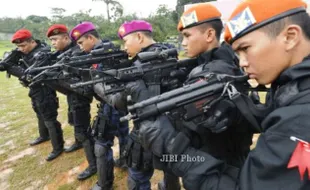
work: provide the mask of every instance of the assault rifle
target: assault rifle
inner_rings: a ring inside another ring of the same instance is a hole
[[[162,94],[140,102],[128,106],[128,110],[129,114],[121,118],[121,121],[130,120],[138,121],[142,121],[149,118],[158,116],[165,113],[182,107],[184,112],[181,117],[186,121],[190,120],[201,114],[201,110],[205,112],[213,106],[216,103],[226,97],[233,98],[237,95],[240,95],[240,91],[245,88],[251,90],[247,82],[248,78],[248,75],[238,76],[233,76],[222,74],[215,74],[211,73],[206,75],[198,81],[194,83],[186,85],[182,87]],[[129,95],[128,101],[129,103],[131,99]]]
[[[12,50],[11,52],[4,54],[3,58],[0,63],[2,65],[5,67],[7,67],[11,64],[15,64],[19,62],[19,60],[21,57],[21,52],[16,49]]]
[[[102,48],[100,49],[92,50],[89,54],[85,55],[76,56],[68,57],[70,56],[65,56],[59,61],[53,65],[49,66],[34,68],[28,72],[31,72],[29,73],[41,71],[49,69],[61,69],[65,67],[81,67],[103,62],[105,65],[110,64],[117,65],[121,67],[123,62],[124,64],[129,63],[125,61],[127,61],[128,57],[127,53],[121,50],[117,49],[112,49],[114,50]]]
[[[143,52],[138,54],[137,57],[142,64],[140,65],[116,70],[116,69],[107,70],[99,71],[97,79],[90,81],[73,84],[72,83],[71,88],[76,88],[84,86],[98,83],[102,82],[110,84],[116,83],[121,85],[117,86],[113,86],[111,90],[105,92],[107,95],[118,92],[124,90],[124,83],[142,78],[146,75],[152,76],[155,80],[159,81],[164,78],[169,78],[171,71],[176,70],[182,68],[186,68],[190,70],[196,66],[197,66],[197,59],[194,58],[192,59],[177,60],[176,57],[177,53],[176,49],[170,49],[165,51],[157,52]]]
[[[4,60],[8,58],[8,56],[12,55],[12,52],[6,52],[8,51],[4,52],[3,57],[0,61],[0,71],[4,71],[8,69],[7,68],[9,64],[7,63],[8,61],[8,59],[5,63]],[[12,75],[7,72],[6,74],[6,78],[10,78],[11,76]],[[17,58],[16,54],[15,56],[11,56]],[[16,49],[15,51],[17,51]]]
[[[60,60],[53,65],[49,66],[34,68],[28,71],[31,73],[43,71],[32,78],[32,82],[36,82],[44,79],[44,76],[50,76],[57,71],[66,70],[64,71],[70,72],[79,73],[81,68],[85,68],[90,66],[90,65],[103,62],[104,67],[113,68],[120,68],[128,66],[132,63],[128,61],[128,57],[127,53],[118,49],[110,49],[102,48],[100,49],[92,50],[89,54],[85,55],[74,56],[70,57],[69,55],[63,55],[63,54],[59,56]],[[85,73],[84,71],[83,69],[83,73]]]
[[[34,63],[25,70],[25,73],[28,73],[33,69],[37,67],[41,67],[40,66],[49,64],[49,62],[51,58],[52,55],[51,52],[41,52],[43,51],[39,52],[35,54],[33,60],[34,58]],[[27,62],[23,60],[19,60],[22,61],[25,63]]]
[[[0,63],[0,71],[6,71],[7,73],[7,78],[10,78],[11,75],[18,77],[18,78],[22,76],[25,69],[29,67],[29,65],[25,62],[22,61],[21,56],[22,58],[22,53],[16,49],[15,49],[10,52],[6,52],[3,57],[3,58]]]

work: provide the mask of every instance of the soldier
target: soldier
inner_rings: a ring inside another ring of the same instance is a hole
[[[68,34],[68,30],[66,26],[61,24],[53,24],[48,30],[46,36],[50,39],[51,43],[51,44],[55,49],[58,52],[55,52],[55,56],[57,56],[71,48],[78,48],[79,51],[79,49],[77,45],[72,42]],[[78,98],[75,97],[76,101],[72,97],[74,93],[67,95],[68,111],[68,123],[73,126],[74,126],[74,122],[73,118],[74,118],[73,114],[78,112],[75,111],[76,107],[80,107],[72,104],[74,103],[78,103]],[[67,148],[65,148],[65,152],[69,153],[77,150],[83,147],[82,143],[80,142],[75,138],[75,142],[71,147]],[[82,119],[83,121],[87,121],[87,118],[83,120],[83,117],[87,117],[87,114],[83,114]],[[82,107],[84,106],[79,106]],[[76,138],[76,133],[75,136]]]
[[[228,21],[225,32],[225,41],[231,44],[234,50],[240,55],[240,67],[244,67],[249,77],[257,80],[261,85],[271,84],[271,96],[270,110],[260,124],[261,132],[255,148],[249,154],[240,171],[232,169],[227,163],[213,157],[209,154],[201,151],[191,146],[184,146],[180,153],[192,156],[199,156],[204,157],[204,162],[179,163],[173,163],[169,166],[178,175],[183,177],[184,186],[189,189],[233,190],[238,189],[244,190],[279,189],[285,190],[300,189],[310,189],[309,172],[309,153],[310,131],[308,125],[310,121],[310,97],[309,93],[310,47],[310,18],[306,11],[307,4],[301,0],[276,0],[272,1],[260,0],[250,0],[241,2],[233,12]],[[168,144],[176,133],[170,125],[160,128],[162,140]],[[215,105],[216,111],[221,109],[220,105]],[[220,124],[222,119],[231,119],[227,116],[218,121]],[[164,148],[157,151],[167,152]],[[154,131],[154,126],[147,126]],[[223,114],[227,111],[222,109]],[[305,173],[308,168],[308,175]]]
[[[72,146],[65,150],[67,152],[71,152],[83,147],[89,165],[90,166],[77,176],[78,180],[84,180],[90,177],[96,173],[96,163],[93,148],[92,140],[87,132],[87,131],[90,126],[90,105],[92,101],[92,96],[83,96],[73,91],[67,94],[68,110],[68,118],[69,124],[74,125],[74,132],[76,141]],[[72,50],[71,55],[79,54],[81,52],[78,46],[73,42],[71,40],[69,36],[67,26],[60,24],[53,24],[48,30],[46,35],[50,39],[51,43],[56,50],[55,54],[58,55],[70,49]]]
[[[143,148],[138,140],[139,129],[140,125],[138,122],[134,122],[134,127],[129,136],[130,137],[126,148],[127,164],[129,168],[128,183],[128,188],[131,190],[146,190],[151,189],[150,180],[154,171],[152,155],[150,151]],[[137,59],[136,55],[141,52],[144,52],[169,49],[167,47],[154,41],[152,35],[153,30],[151,24],[142,20],[134,20],[130,22],[126,22],[119,27],[118,35],[123,41],[125,50],[132,59],[134,65],[138,65],[143,64]],[[126,110],[127,101],[126,100],[127,95],[132,95],[132,102],[138,102],[149,97],[160,94],[163,90],[161,83],[152,75],[145,75],[142,80],[138,80],[134,82],[129,82],[126,86],[126,91],[109,96],[105,96],[102,84],[95,85],[95,92],[104,99],[119,110]],[[165,182],[159,183],[160,189],[180,189],[179,179],[169,173],[165,172]],[[159,167],[159,162],[157,162],[156,167]]]
[[[36,84],[36,85],[29,87],[29,94],[28,94],[31,99],[33,109],[37,116],[38,120],[38,124],[40,137],[30,143],[31,146],[39,144],[50,139],[52,144],[53,150],[46,159],[47,161],[51,161],[60,155],[63,151],[64,140],[60,122],[57,121],[59,102],[55,91],[49,87],[43,84]],[[34,39],[30,31],[26,29],[20,29],[14,34],[12,38],[12,42],[16,45],[20,53],[20,57],[23,61],[24,65],[18,65],[18,63],[10,63],[13,65],[7,65],[6,70],[10,73],[21,73],[18,77],[23,85],[27,86],[28,84],[24,77],[24,71],[30,66],[36,62],[36,56],[40,53],[44,53],[45,57],[50,52],[50,48],[46,44],[42,43],[38,40]]]
[[[128,123],[120,123],[119,121],[120,113],[100,99],[99,99],[98,110],[97,115],[94,120],[92,128],[94,132],[95,136],[95,151],[97,166],[98,176],[98,180],[92,190],[107,189],[111,189],[113,185],[114,177],[114,167],[113,152],[111,148],[114,143],[114,137],[117,133],[117,129],[121,128],[123,135],[119,136],[124,138],[118,142],[122,143],[120,145],[127,143]],[[77,43],[84,52],[88,53],[92,50],[102,48],[104,44],[100,38],[98,33],[94,25],[90,22],[84,22],[79,24],[72,29],[70,33],[70,37]],[[93,67],[101,71],[105,63],[104,62],[99,64],[94,63]],[[111,47],[112,49],[112,42]]]

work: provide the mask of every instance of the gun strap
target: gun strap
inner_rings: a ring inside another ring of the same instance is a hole
[[[261,127],[258,123],[253,114],[254,109],[254,105],[251,110],[249,106],[250,104],[251,106],[251,102],[245,100],[250,100],[248,99],[240,94],[237,95],[233,96],[231,99],[235,104],[243,116],[251,123],[254,128],[256,132],[262,132],[262,128]]]

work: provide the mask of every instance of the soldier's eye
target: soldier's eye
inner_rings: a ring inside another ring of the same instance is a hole
[[[249,46],[242,46],[244,47],[240,47],[239,50],[243,52],[246,52],[248,50]]]

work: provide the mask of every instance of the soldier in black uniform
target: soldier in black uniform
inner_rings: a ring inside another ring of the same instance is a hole
[[[74,50],[69,53],[71,54],[80,53],[78,46],[72,42],[71,41],[70,37],[68,35],[68,30],[66,26],[61,24],[55,24],[49,27],[46,35],[51,41],[52,46],[56,49],[57,52],[55,52],[54,57],[58,56],[62,53],[63,53],[72,48]],[[74,117],[77,118],[74,113],[77,113],[76,108],[76,107],[80,107],[75,105],[79,103],[79,102],[83,102],[84,98],[83,96],[76,95],[76,93],[69,93],[71,94],[67,94],[68,112],[68,123],[73,126],[75,126]],[[77,150],[83,147],[82,143],[80,142],[75,138],[75,143],[68,148],[65,148],[65,152],[69,153]],[[87,118],[87,114],[83,113],[80,120],[84,120],[89,123],[90,122]],[[82,97],[82,101],[79,101],[78,97]],[[90,101],[88,100],[87,99],[86,104]],[[82,107],[84,106],[79,106]]]
[[[90,126],[90,105],[92,101],[92,95],[85,96],[73,91],[67,93],[68,111],[68,116],[69,124],[74,125],[74,131],[76,142],[69,148],[64,151],[71,152],[78,149],[83,145],[85,153],[89,166],[83,172],[79,174],[77,178],[80,180],[84,180],[88,178],[93,175],[96,171],[95,167],[96,163],[92,144],[92,140],[87,132],[87,131]],[[70,56],[78,55],[82,53],[77,45],[73,42],[71,40],[68,33],[68,30],[65,25],[59,24],[55,24],[48,29],[47,36],[51,41],[51,43],[56,50],[55,55],[59,55],[71,49],[70,55],[65,55]],[[62,80],[58,82],[63,82]]]
[[[245,68],[250,78],[255,79],[262,85],[271,84],[270,103],[266,112],[267,116],[260,122],[261,134],[258,139],[256,146],[249,154],[241,170],[235,170],[224,161],[214,158],[209,154],[191,146],[184,146],[178,153],[193,156],[199,156],[204,158],[204,162],[180,162],[168,164],[174,173],[183,178],[184,186],[188,189],[237,190],[259,190],[263,189],[270,190],[278,189],[285,190],[299,189],[303,190],[310,189],[309,172],[309,153],[310,131],[309,127],[310,109],[309,105],[310,99],[309,93],[310,45],[310,18],[306,11],[307,4],[301,0],[276,0],[272,1],[258,0],[242,1],[233,12],[227,24],[225,35],[225,40],[232,44],[233,49],[240,55],[240,66]],[[169,144],[176,134],[170,124],[160,129],[155,126],[148,125],[148,129],[154,130],[159,129],[160,141],[164,142],[162,148],[151,146],[154,152],[168,153],[169,149],[163,147]],[[216,121],[217,125],[224,120],[232,120],[226,109],[221,109],[223,105],[215,105],[215,110],[220,112],[223,117]],[[146,143],[155,144],[159,140],[146,130],[143,135]],[[230,105],[234,102],[225,102]]]
[[[138,139],[139,129],[140,125],[138,122],[134,122],[134,128],[130,133],[128,142],[126,148],[126,153],[128,169],[129,173],[128,178],[128,188],[131,190],[147,190],[151,189],[150,180],[154,171],[152,155],[150,151],[142,147]],[[145,52],[168,49],[167,47],[154,41],[152,35],[152,26],[148,22],[141,20],[134,20],[130,22],[126,22],[119,28],[118,35],[124,42],[124,47],[129,56],[133,58],[133,64],[136,66],[143,64],[137,59],[136,55],[140,52]],[[105,90],[102,84],[96,84],[94,89],[98,95],[111,105],[119,110],[127,111],[126,110],[127,101],[126,100],[128,95],[132,95],[132,102],[138,102],[155,95],[158,95],[163,92],[163,87],[161,84],[161,79],[157,78],[153,75],[145,75],[143,79],[128,83],[124,92],[114,94],[114,95],[105,96],[104,91]],[[179,179],[167,172],[165,172],[165,183],[159,187],[162,189],[180,189]],[[154,167],[158,167],[157,163]]]
[[[37,116],[38,120],[38,124],[40,137],[39,137],[34,141],[29,144],[34,145],[39,144],[50,139],[53,147],[53,151],[49,154],[46,160],[49,161],[53,160],[63,152],[63,144],[64,146],[63,134],[60,122],[57,121],[59,102],[55,91],[49,87],[43,84],[37,84],[30,87],[29,96],[31,98],[32,106]],[[38,40],[34,40],[30,31],[25,29],[21,29],[14,34],[12,38],[12,43],[16,44],[19,50],[13,50],[16,54],[15,61],[11,63],[1,63],[2,70],[7,70],[8,73],[13,75],[19,78],[21,83],[25,86],[29,85],[24,74],[25,69],[26,69],[37,61],[37,58],[43,55],[47,56],[50,51],[50,47],[43,43]],[[22,64],[17,63],[19,58],[23,60]]]
[[[95,190],[101,190],[112,189],[113,185],[114,177],[114,167],[113,152],[111,148],[114,143],[114,138],[117,134],[118,129],[126,129],[122,131],[128,132],[128,123],[120,123],[119,118],[122,114],[117,111],[97,96],[95,96],[101,102],[97,105],[98,109],[97,114],[94,119],[92,126],[92,129],[95,141],[94,147],[94,151],[96,156],[96,161],[97,165],[96,169],[98,176],[98,180],[92,189]],[[89,22],[82,22],[73,28],[70,33],[70,37],[77,43],[84,52],[89,53],[93,50],[98,49],[107,48],[107,50],[114,48],[114,45],[110,41],[106,40],[101,40],[97,31],[93,23]],[[102,70],[106,64],[103,62],[101,63],[93,63],[93,70]],[[121,138],[128,138],[126,133],[121,136]],[[120,143],[126,143],[127,139],[121,140],[120,139]]]

